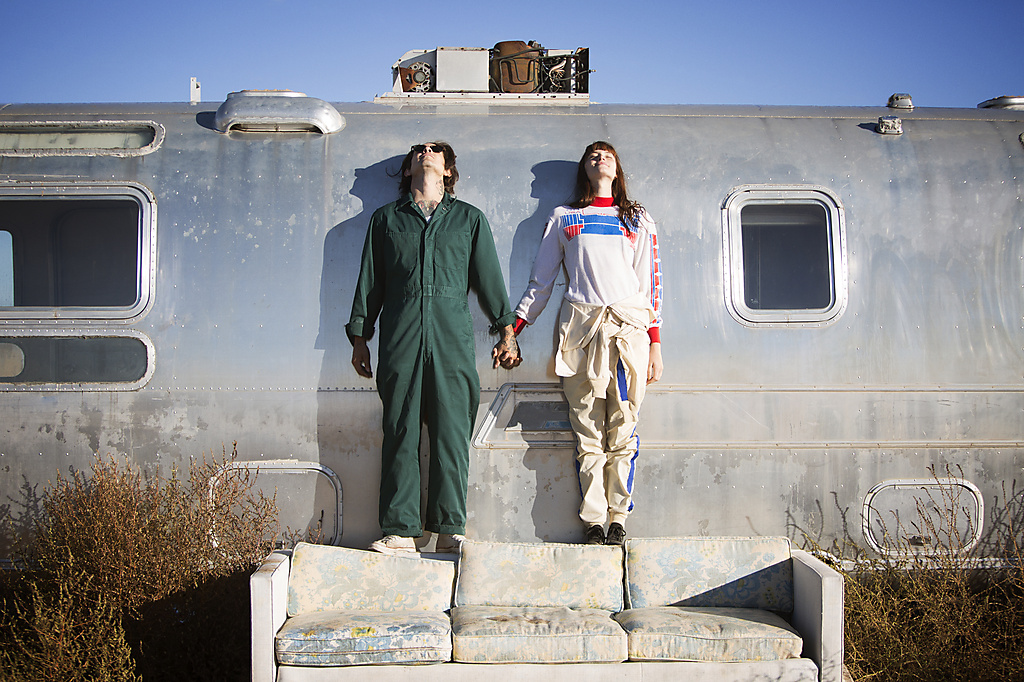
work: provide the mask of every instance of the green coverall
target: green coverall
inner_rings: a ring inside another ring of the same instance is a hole
[[[379,518],[382,534],[418,538],[424,529],[436,533],[465,534],[469,439],[479,402],[480,388],[476,367],[473,325],[468,303],[469,287],[476,289],[481,306],[493,322],[491,329],[494,333],[514,321],[489,225],[481,210],[446,194],[428,222],[409,193],[402,198],[377,210],[369,222],[347,335],[371,338],[375,319],[380,315],[380,333],[376,381],[383,408],[383,432]],[[427,424],[430,455],[426,523],[421,527],[419,444],[421,427]]]

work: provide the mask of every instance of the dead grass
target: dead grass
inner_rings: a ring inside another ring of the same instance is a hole
[[[981,543],[972,548],[967,540],[975,531],[963,516],[969,513],[956,487],[940,487],[935,499],[927,496],[917,500],[917,519],[894,522],[893,533],[885,533],[887,540],[882,553],[869,552],[850,541],[832,547],[830,553],[846,558],[842,568],[845,578],[845,663],[856,682],[1001,682],[1024,679],[1024,566],[1020,531],[1021,497],[1012,485],[1009,495],[1005,489],[997,521]],[[927,551],[898,539],[913,536],[940,539]]]
[[[19,545],[20,558],[29,569],[6,578],[0,652],[0,680],[156,680],[188,678],[202,680],[249,679],[248,575],[269,551],[267,539],[277,535],[275,502],[254,491],[255,473],[235,468],[221,475],[215,496],[210,493],[208,480],[238,455],[234,452],[191,462],[185,479],[175,470],[166,480],[145,476],[121,458],[97,459],[90,474],[76,472],[60,477],[42,496],[41,512],[29,537]]]

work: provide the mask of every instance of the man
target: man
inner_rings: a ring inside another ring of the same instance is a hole
[[[353,344],[352,364],[362,377],[373,378],[367,340],[372,337],[374,321],[381,315],[377,385],[384,408],[379,517],[383,538],[371,544],[370,549],[391,554],[416,552],[415,540],[425,529],[437,534],[435,552],[456,552],[465,533],[469,438],[479,403],[479,379],[476,367],[472,321],[466,293],[472,287],[493,324],[491,330],[502,334],[492,353],[494,365],[513,366],[519,357],[512,326],[514,320],[489,226],[480,210],[453,197],[458,174],[453,149],[445,142],[414,145],[401,164],[400,199],[377,210],[370,219],[347,333]],[[425,525],[421,525],[419,443],[423,423],[429,431],[430,461]]]

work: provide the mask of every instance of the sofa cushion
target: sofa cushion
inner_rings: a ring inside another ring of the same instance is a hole
[[[318,667],[369,664],[408,664],[450,661],[452,648],[449,616],[442,612],[410,611],[353,611],[329,610],[302,614],[288,619],[276,636],[275,645],[277,659],[280,664]]]
[[[626,559],[627,607],[642,608],[669,605],[766,609],[779,612],[791,612],[793,608],[792,566],[789,541],[785,538],[767,537],[681,537],[677,538],[635,538],[626,541]]]
[[[485,663],[552,663],[623,662],[627,655],[627,639],[624,631],[607,610],[583,608],[551,607],[462,606],[452,609],[453,660],[460,662]]]
[[[463,606],[559,607],[601,609],[616,612],[623,609],[623,578],[622,549],[616,546],[549,544],[502,543],[466,541],[462,545],[456,588],[455,605]]]
[[[641,661],[661,660],[723,662],[780,660],[801,657],[802,639],[795,629],[777,614],[758,609],[708,608],[667,606],[627,610],[613,616],[628,633],[628,654],[630,660]]]
[[[451,606],[455,570],[452,562],[408,557],[391,556],[363,550],[299,543],[293,551],[288,584],[288,616],[294,616],[305,613],[330,610],[415,611],[447,611]]]

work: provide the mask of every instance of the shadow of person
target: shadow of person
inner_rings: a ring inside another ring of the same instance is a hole
[[[510,293],[514,296],[524,291],[529,283],[533,265],[546,223],[556,207],[569,201],[574,188],[577,163],[563,160],[550,160],[537,163],[530,169],[535,178],[531,184],[531,197],[538,200],[536,208],[532,214],[517,226],[513,239],[512,253],[510,255]]]
[[[395,156],[364,168],[355,169],[353,183],[350,194],[361,200],[362,208],[359,213],[333,227],[325,237],[321,283],[319,329],[314,348],[325,352],[319,384],[320,388],[336,388],[352,381],[356,375],[350,363],[351,347],[344,330],[348,319],[360,267],[361,253],[370,218],[376,209],[398,198],[398,182],[395,177],[404,156]]]
[[[549,541],[577,541],[579,523],[576,514],[579,503],[579,487],[571,448],[533,447],[528,442],[522,464],[536,476],[535,495],[531,512],[536,537]],[[534,179],[531,185],[531,197],[538,201],[532,214],[517,226],[510,256],[510,288],[514,306],[528,286],[533,266],[547,222],[556,207],[572,199],[578,162],[563,160],[549,160],[535,164],[531,169]],[[554,350],[557,332],[557,319],[565,284],[564,275],[559,275],[547,307],[534,326],[547,327],[551,333],[526,332],[520,341],[526,363],[544,362],[545,372],[536,366],[519,374],[529,381],[541,381],[558,385],[560,380],[554,373]],[[570,429],[566,419],[565,430]]]
[[[350,194],[360,200],[361,207],[358,213],[334,226],[325,237],[321,280],[319,328],[314,348],[323,351],[317,395],[317,438],[320,463],[330,468],[342,481],[358,483],[345,488],[343,525],[348,531],[343,534],[342,544],[350,547],[365,546],[376,537],[378,496],[380,468],[378,456],[365,456],[380,452],[381,434],[379,428],[363,428],[359,425],[380,424],[381,404],[371,393],[376,388],[375,381],[357,375],[351,364],[351,345],[345,332],[359,274],[362,249],[371,216],[376,209],[398,198],[398,180],[396,176],[404,156],[395,156],[356,170]],[[375,338],[370,342],[371,358],[377,360],[377,343]]]
[[[554,448],[542,445],[532,445],[528,443],[523,458],[523,466],[536,477],[535,496],[531,513],[535,536],[545,542],[577,543],[581,541],[582,527],[578,514],[581,501],[580,487],[575,458],[575,450],[573,446]]]

